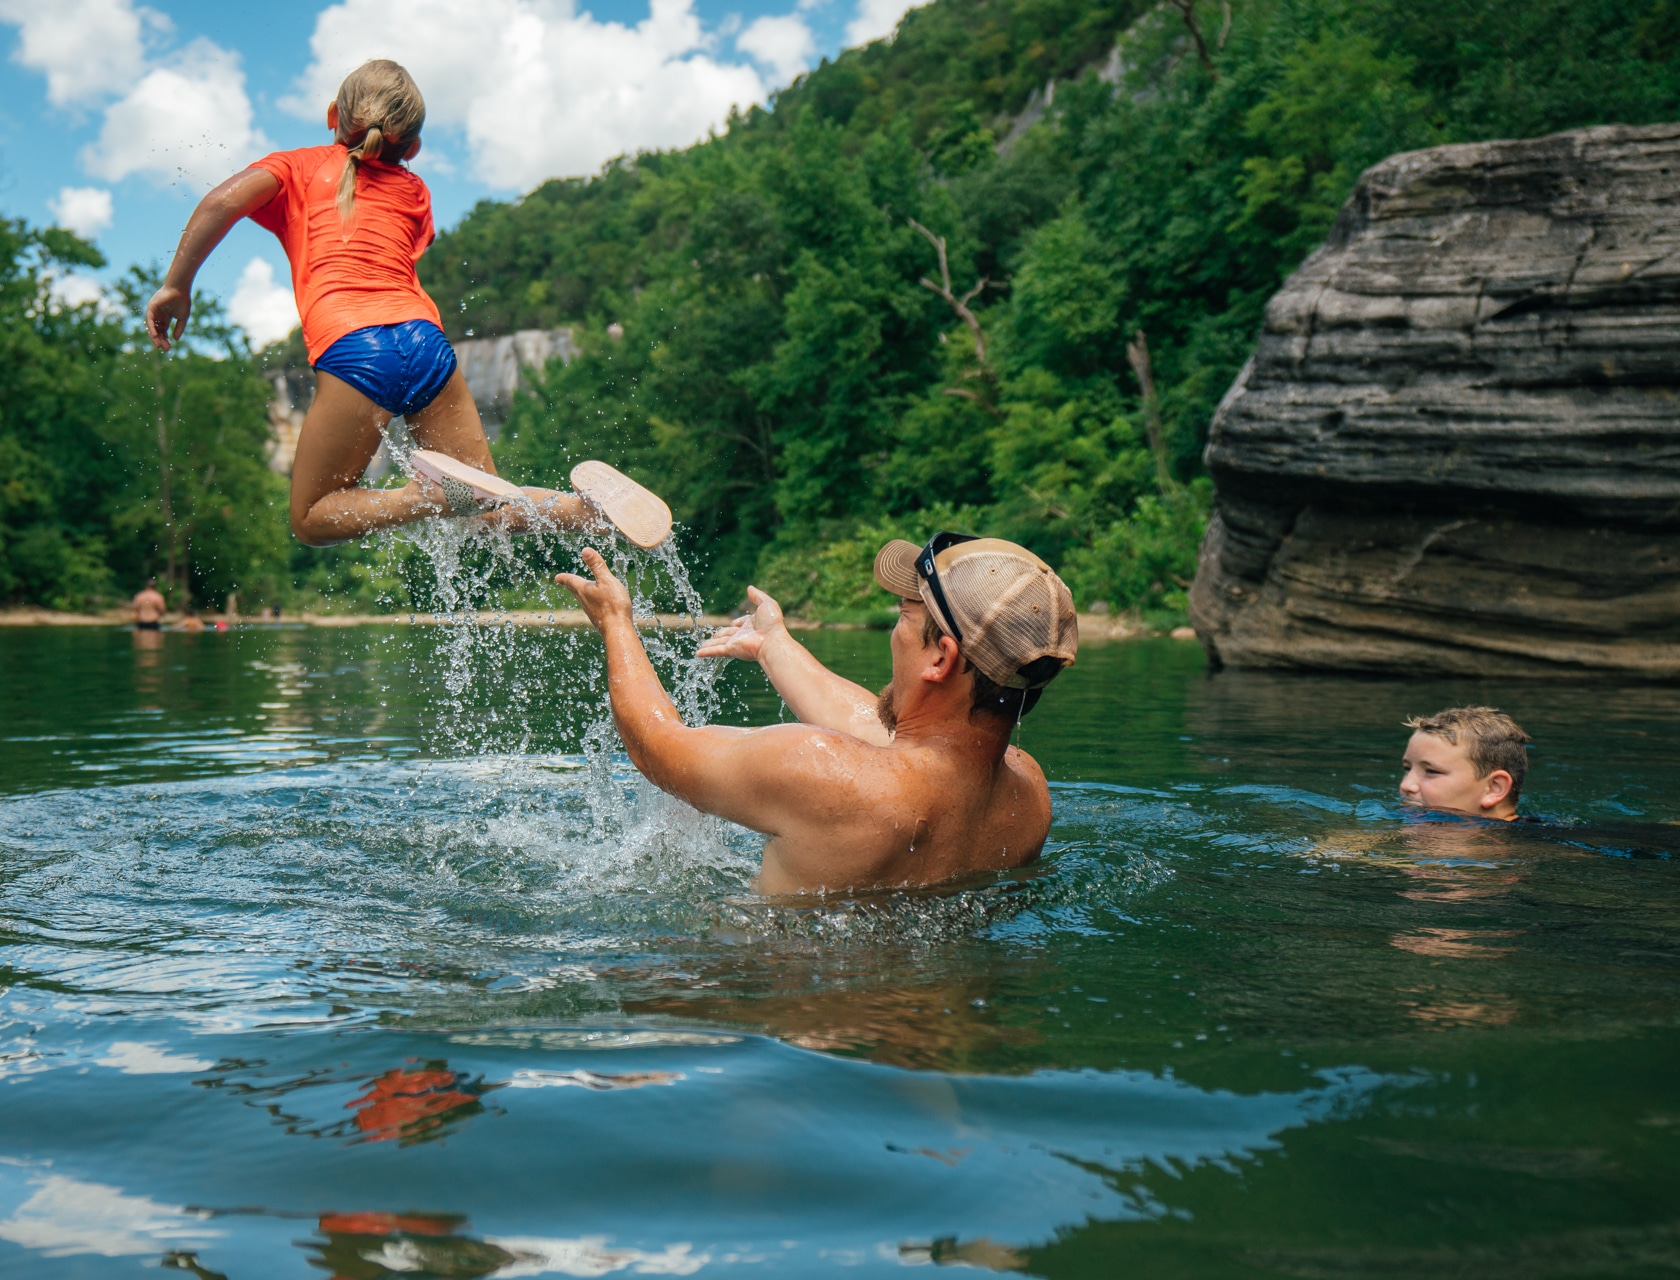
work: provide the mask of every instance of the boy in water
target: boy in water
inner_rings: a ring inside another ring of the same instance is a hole
[[[1517,804],[1526,772],[1528,735],[1508,716],[1487,706],[1449,708],[1431,716],[1411,718],[1404,723],[1414,731],[1403,755],[1399,791],[1403,804],[1459,813],[1508,822],[1517,818]]]

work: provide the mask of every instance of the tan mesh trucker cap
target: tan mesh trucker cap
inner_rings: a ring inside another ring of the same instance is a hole
[[[996,684],[1015,689],[1040,688],[1075,659],[1078,642],[1074,604],[1068,587],[1050,567],[1024,547],[1001,539],[981,538],[958,542],[937,552],[932,560],[952,616],[946,617],[930,584],[916,568],[922,549],[905,540],[894,540],[881,547],[874,562],[874,578],[883,589],[902,598],[921,599],[942,629],[958,641],[961,653]],[[1022,675],[1020,669],[1046,656],[1058,660],[1051,670],[1037,679]]]

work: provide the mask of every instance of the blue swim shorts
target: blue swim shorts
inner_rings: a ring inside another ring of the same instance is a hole
[[[315,368],[344,380],[393,415],[406,416],[424,409],[437,397],[457,369],[457,358],[440,327],[427,320],[413,320],[400,323],[370,326],[353,331],[334,342],[315,363]]]

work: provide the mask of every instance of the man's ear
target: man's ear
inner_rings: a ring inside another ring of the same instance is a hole
[[[961,670],[963,661],[956,642],[950,636],[941,634],[937,642],[938,658],[924,670],[923,678],[933,682],[944,682]]]
[[[1510,795],[1513,784],[1512,774],[1502,769],[1497,769],[1484,779],[1484,793],[1479,805],[1484,808],[1492,808],[1504,802]]]
[[[336,100],[328,105],[326,115],[326,122],[328,129],[333,131],[336,134],[338,128],[339,118],[338,106]]]

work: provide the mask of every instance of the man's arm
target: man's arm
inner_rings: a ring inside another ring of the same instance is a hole
[[[703,810],[771,836],[797,839],[818,831],[836,832],[858,822],[868,810],[859,802],[866,790],[891,789],[891,781],[876,776],[875,750],[849,736],[807,726],[781,725],[749,730],[715,726],[686,727],[653,669],[634,624],[628,593],[593,549],[582,553],[595,581],[564,573],[555,579],[572,591],[601,633],[606,646],[609,694],[620,735],[635,766],[655,785]],[[856,843],[838,839],[821,843],[836,852],[832,865],[812,869],[812,879],[843,887],[868,870],[854,865]]]
[[[875,694],[829,670],[790,634],[777,601],[753,586],[747,592],[755,613],[718,632],[698,650],[697,656],[757,661],[775,689],[802,723],[842,732],[883,747],[890,739],[877,714]]]

